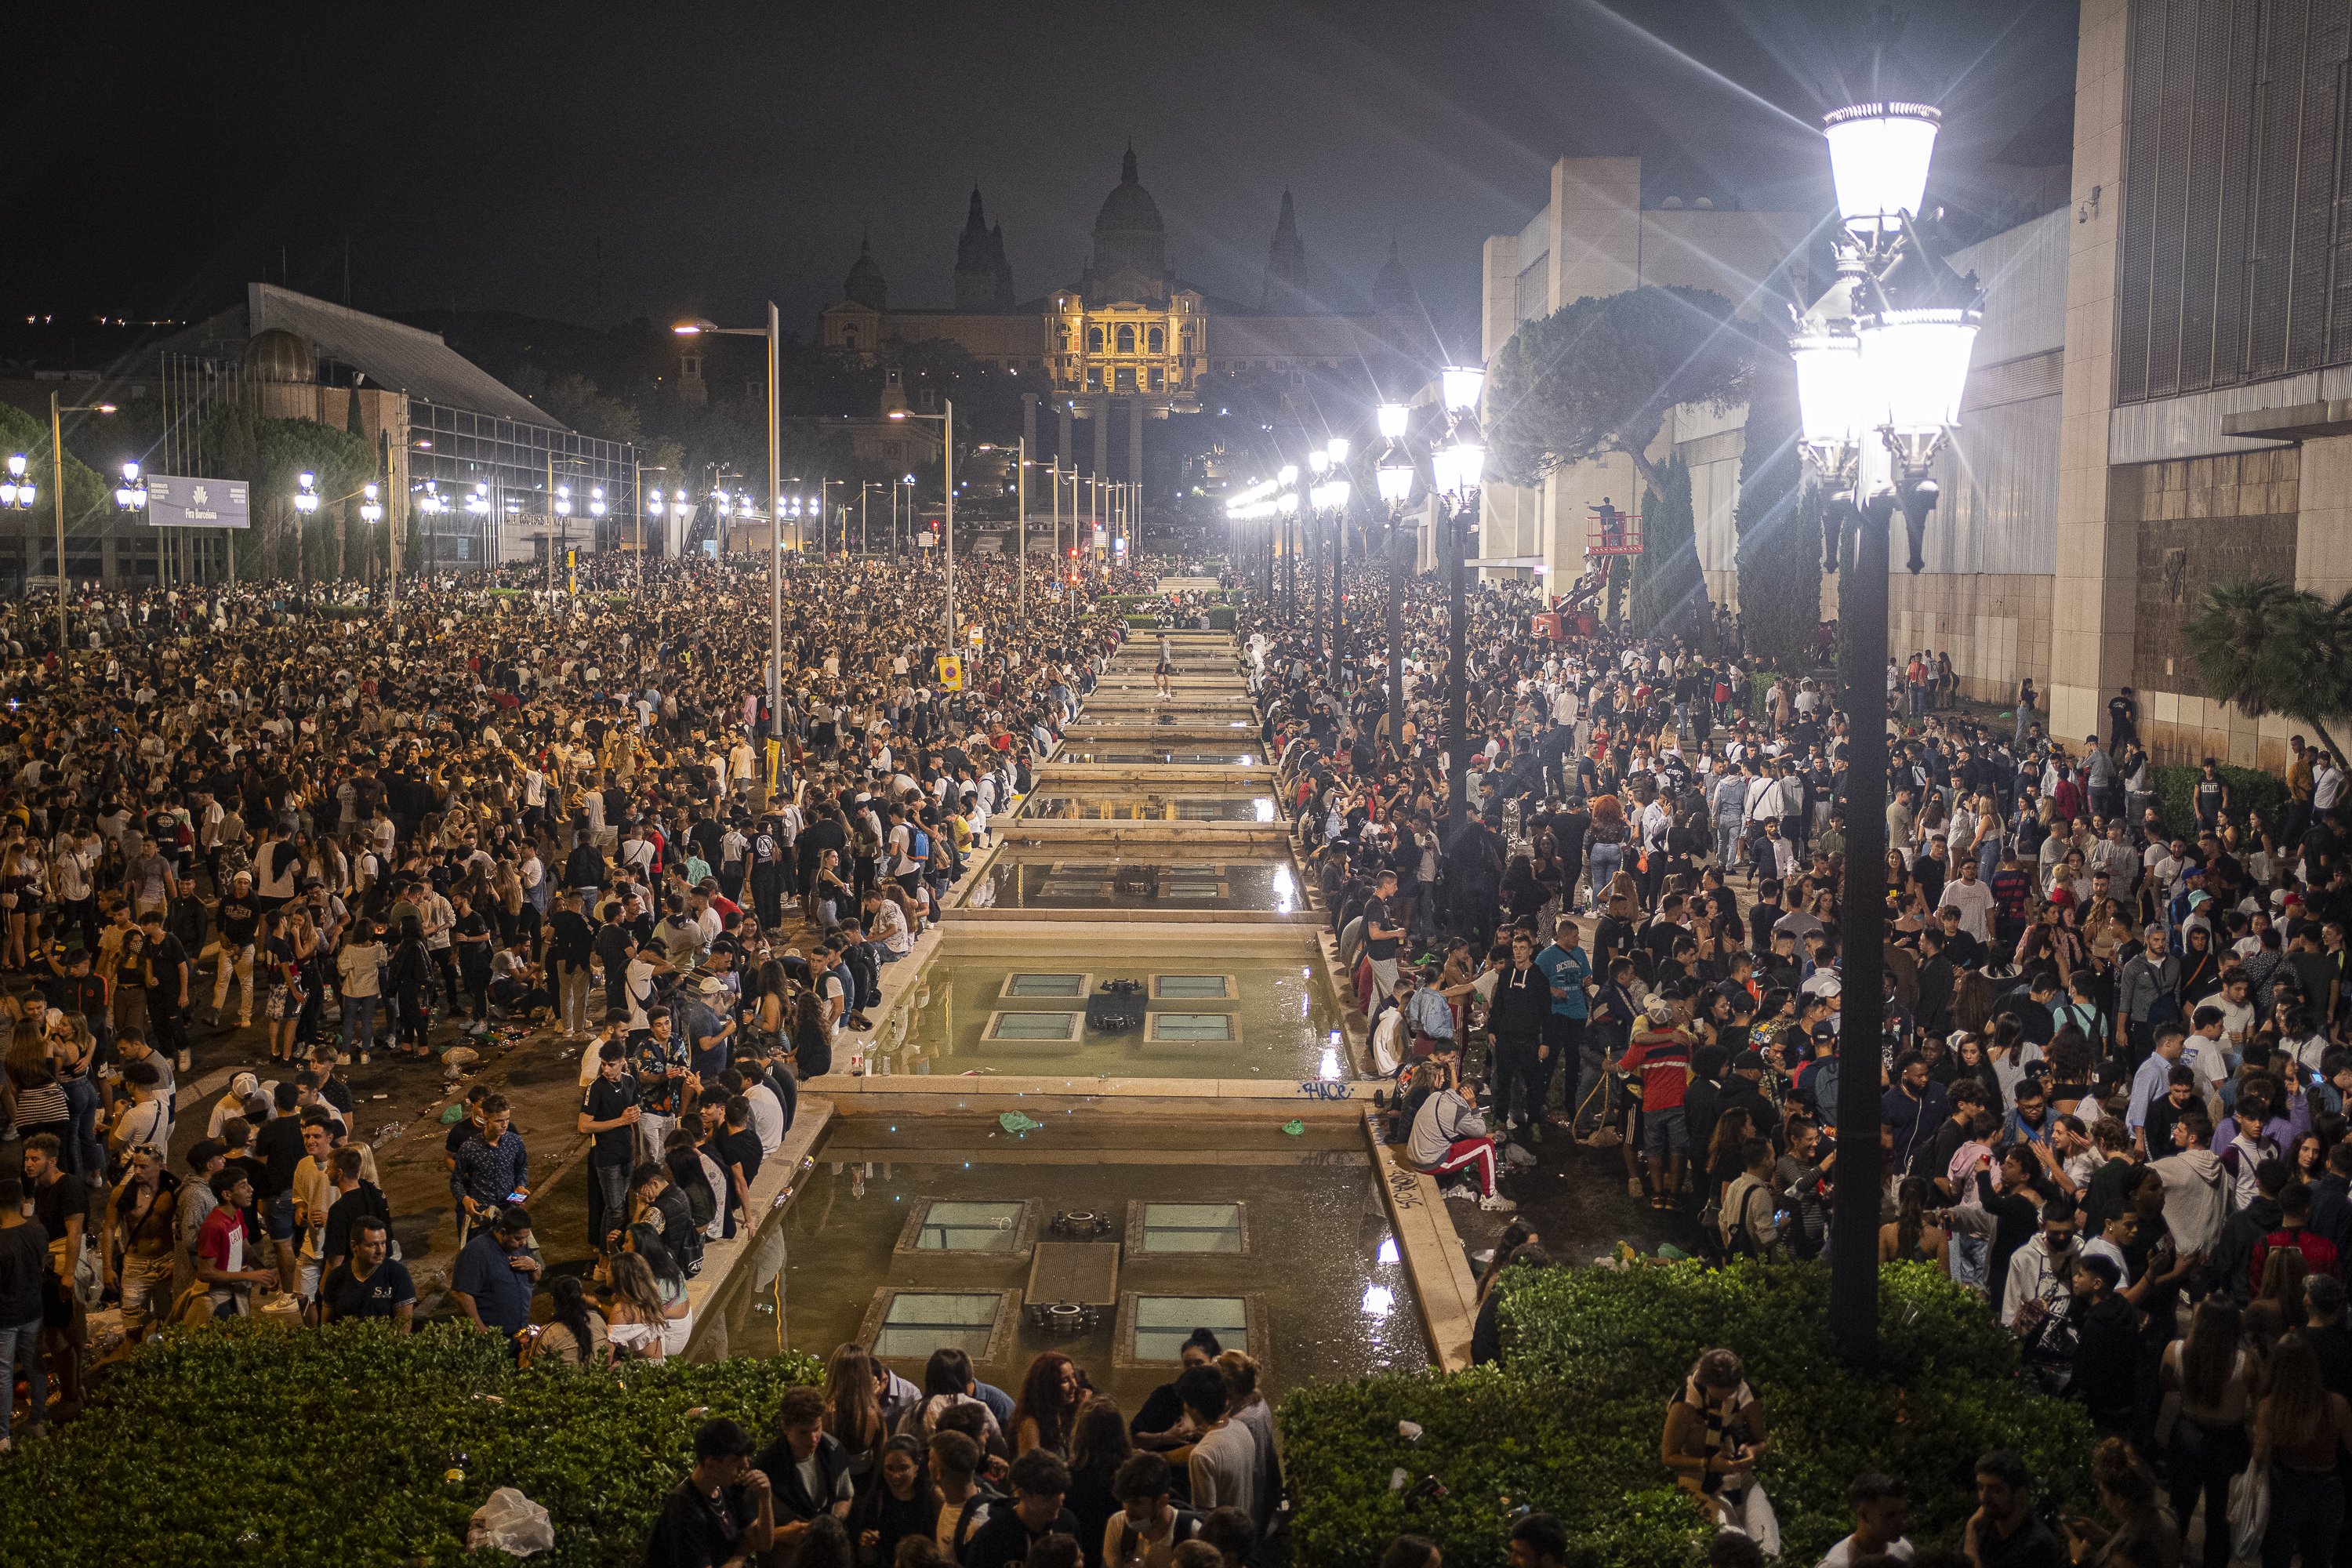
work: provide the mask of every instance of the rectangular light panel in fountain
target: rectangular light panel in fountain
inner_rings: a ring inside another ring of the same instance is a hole
[[[1084,973],[1017,972],[1007,974],[1001,994],[1003,998],[1044,998],[1083,1000],[1092,990],[1091,974]]]
[[[992,1015],[982,1037],[985,1040],[1039,1042],[1066,1042],[1077,1040],[1085,1015],[1075,1012],[999,1012]]]
[[[1238,1037],[1236,1018],[1231,1014],[1200,1014],[1156,1012],[1146,1015],[1146,1039],[1152,1042],[1180,1043],[1197,1042],[1223,1044],[1235,1041]]]
[[[1026,1205],[1021,1201],[937,1201],[929,1202],[917,1226],[913,1248],[919,1251],[1012,1254],[1021,1247]]]
[[[872,1335],[871,1354],[919,1362],[942,1347],[962,1350],[976,1361],[992,1361],[999,1348],[999,1338],[1017,1309],[1019,1291],[996,1291],[964,1293],[887,1290],[878,1293],[887,1300]]]
[[[1130,1247],[1139,1255],[1195,1254],[1244,1255],[1248,1249],[1246,1206],[1244,1203],[1187,1203],[1142,1201],[1130,1205],[1128,1229]]]
[[[1194,1330],[1205,1328],[1215,1335],[1223,1348],[1251,1352],[1254,1304],[1245,1297],[1152,1296],[1129,1293],[1122,1298],[1118,1352],[1137,1362],[1179,1364],[1182,1344]]]
[[[1225,1001],[1237,999],[1234,976],[1222,973],[1154,973],[1150,978],[1150,996],[1153,1001]]]

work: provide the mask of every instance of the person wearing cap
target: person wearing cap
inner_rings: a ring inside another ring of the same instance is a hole
[[[217,967],[211,1004],[212,1022],[221,1027],[233,978],[239,990],[237,1028],[250,1027],[253,1011],[255,944],[260,923],[260,907],[253,896],[251,871],[237,871],[230,879],[230,885],[215,910],[218,946]]]
[[[1662,1210],[1672,1209],[1678,1196],[1690,1152],[1684,1099],[1693,1072],[1690,1040],[1675,1024],[1675,1005],[1666,997],[1654,992],[1642,1002],[1643,1023],[1633,1032],[1619,1069],[1640,1074],[1643,1149],[1652,1207]]]
[[[713,1083],[727,1068],[739,1023],[730,1015],[729,989],[715,974],[702,976],[684,1011],[687,1045],[693,1070],[705,1084]]]

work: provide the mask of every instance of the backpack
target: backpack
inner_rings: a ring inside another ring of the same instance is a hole
[[[928,865],[930,858],[930,839],[929,835],[921,826],[911,826],[908,857],[919,864]]]

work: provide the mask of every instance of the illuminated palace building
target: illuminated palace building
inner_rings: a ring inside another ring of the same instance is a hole
[[[1091,255],[1076,280],[1024,301],[1016,294],[1000,226],[987,223],[981,193],[974,189],[958,247],[950,309],[892,307],[870,246],[863,247],[844,284],[844,298],[821,314],[822,342],[834,349],[867,355],[887,355],[891,345],[944,339],[958,343],[982,363],[1039,378],[1039,391],[1024,398],[1033,451],[1038,405],[1049,401],[1060,417],[1060,453],[1075,458],[1073,420],[1093,426],[1091,472],[1109,475],[1110,426],[1123,416],[1128,423],[1128,479],[1140,482],[1143,420],[1194,411],[1213,399],[1217,379],[1261,374],[1283,376],[1366,363],[1426,362],[1431,356],[1425,314],[1393,247],[1371,284],[1368,309],[1334,308],[1308,280],[1308,264],[1290,195],[1284,193],[1255,308],[1205,293],[1176,275],[1169,262],[1166,226],[1129,149],[1119,183],[1104,200],[1093,226]]]

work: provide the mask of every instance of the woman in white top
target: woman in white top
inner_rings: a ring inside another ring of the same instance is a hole
[[[625,1252],[613,1259],[613,1298],[608,1317],[607,1339],[615,1355],[625,1354],[650,1361],[661,1361],[667,1356],[665,1309],[653,1272],[643,1258]]]
[[[663,1314],[662,1331],[667,1354],[682,1356],[692,1331],[693,1316],[687,1288],[688,1275],[663,1244],[659,1232],[652,1226],[640,1222],[630,1226],[625,1234],[625,1248],[645,1261],[654,1279]]]

